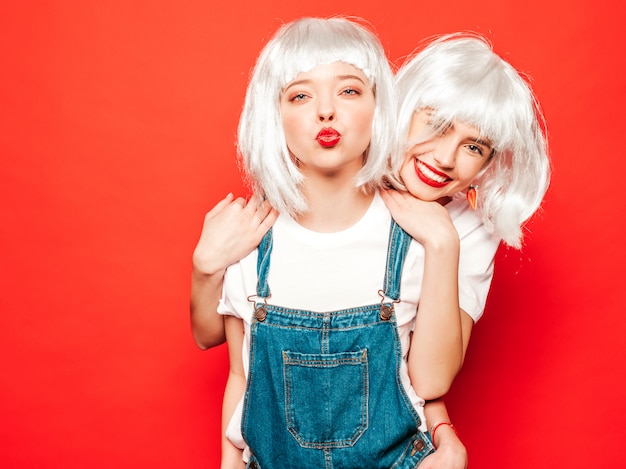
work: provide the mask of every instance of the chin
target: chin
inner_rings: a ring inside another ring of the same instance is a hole
[[[433,196],[436,198],[440,196],[431,192],[433,191],[419,180],[413,180],[408,183],[404,182],[404,185],[407,191],[413,196],[422,200],[426,200],[430,199],[434,201]]]

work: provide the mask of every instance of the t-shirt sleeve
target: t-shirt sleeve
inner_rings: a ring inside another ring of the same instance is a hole
[[[478,224],[460,233],[459,280],[459,300],[461,309],[471,316],[474,322],[478,321],[484,310],[494,271],[494,260],[499,244],[482,224]]]
[[[244,259],[228,267],[225,274],[224,279],[221,298],[218,304],[217,313],[224,315],[231,315],[248,321],[252,308],[252,304],[248,301],[248,297],[254,294],[256,285],[254,272],[254,268],[250,268],[256,264],[256,250]]]

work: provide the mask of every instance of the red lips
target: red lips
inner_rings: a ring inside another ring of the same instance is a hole
[[[324,128],[318,133],[316,137],[316,141],[322,146],[326,148],[333,147],[338,144],[341,138],[341,134],[333,128],[327,127],[329,128]]]
[[[451,180],[446,174],[441,172],[419,160],[416,157],[414,160],[414,167],[417,175],[420,180],[426,184],[434,188],[438,188],[445,187]]]

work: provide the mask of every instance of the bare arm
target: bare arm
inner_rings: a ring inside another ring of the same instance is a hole
[[[438,451],[426,457],[420,465],[420,469],[466,469],[468,460],[467,451],[454,430],[448,425],[440,425],[435,432],[435,439],[434,444]],[[427,403],[425,407],[425,411],[428,428],[431,430],[433,425],[439,422],[451,422],[446,409],[445,405],[442,400],[436,400]]]
[[[224,275],[228,266],[240,260],[256,248],[264,235],[276,220],[278,213],[265,201],[260,203],[255,197],[248,203],[242,198],[234,198],[233,194],[229,194],[206,214],[200,239],[193,253],[193,266],[191,280],[191,293],[190,304],[192,333],[196,344],[203,350],[223,343],[225,339],[223,319],[216,311],[222,290]]]
[[[226,438],[226,430],[237,406],[245,391],[246,381],[243,368],[242,357],[242,347],[244,335],[243,320],[230,316],[224,317],[225,331],[228,345],[230,368],[223,400],[222,413],[222,446],[221,469],[241,469],[246,468],[242,458],[242,450],[236,447],[231,441]]]
[[[389,190],[380,193],[397,223],[424,247],[425,255],[424,274],[421,295],[408,358],[408,369],[412,384],[418,395],[428,400],[440,397],[446,393],[462,365],[472,323],[465,320],[459,306],[458,277],[459,254],[460,244],[459,237],[446,209],[436,202],[425,202],[415,198],[408,193]]]

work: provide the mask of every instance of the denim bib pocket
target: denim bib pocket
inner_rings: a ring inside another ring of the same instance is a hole
[[[344,448],[352,446],[368,428],[368,362],[367,349],[354,351],[325,354],[306,354],[290,351],[283,351],[283,364],[286,422],[289,431],[302,448]]]

